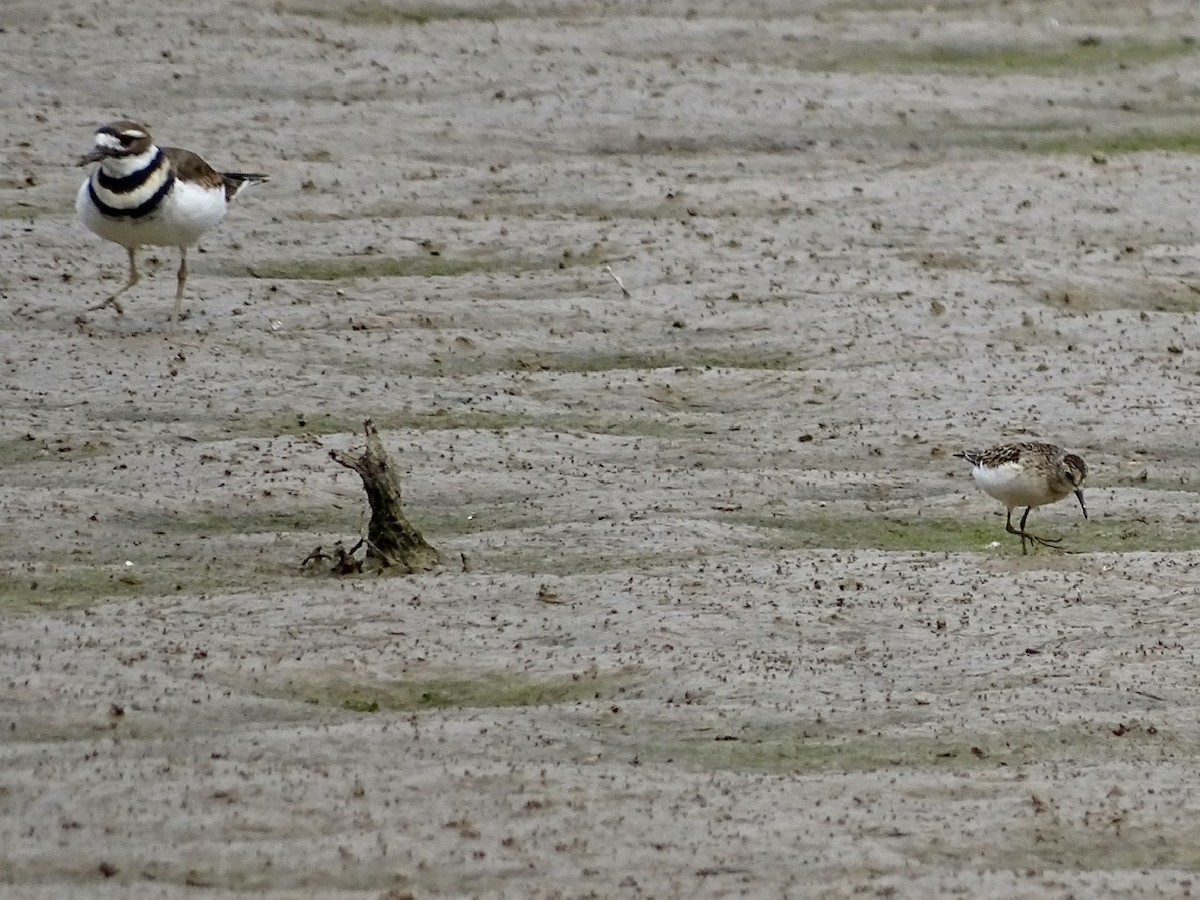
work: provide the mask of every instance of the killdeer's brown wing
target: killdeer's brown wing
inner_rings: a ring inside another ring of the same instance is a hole
[[[243,188],[249,185],[268,181],[268,175],[255,173],[221,173],[212,168],[205,160],[193,152],[179,148],[165,147],[161,150],[171,162],[178,177],[211,188],[223,187],[227,202],[232,201]]]
[[[224,185],[224,178],[202,158],[193,152],[184,149],[172,147],[162,147],[161,150],[170,162],[178,178],[195,183],[207,188],[217,188]]]
[[[226,196],[227,201],[231,201],[246,187],[268,181],[269,175],[258,173],[223,173]]]

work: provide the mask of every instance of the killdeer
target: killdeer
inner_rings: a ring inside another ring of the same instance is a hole
[[[111,305],[119,315],[124,313],[118,298],[139,282],[135,251],[142,245],[177,246],[181,254],[172,320],[173,329],[178,319],[187,276],[187,249],[224,217],[229,205],[246,186],[268,181],[264,174],[218,173],[202,157],[181,148],[155,146],[147,127],[133,121],[119,120],[96,129],[93,149],[79,160],[78,166],[99,163],[79,189],[75,206],[80,219],[89,230],[126,248],[129,261],[129,279],[116,293],[88,309],[99,309]]]
[[[1030,442],[1002,445],[984,451],[968,450],[954,455],[963,458],[974,467],[972,473],[978,487],[1007,506],[1006,532],[1021,536],[1023,554],[1027,552],[1025,543],[1055,547],[1062,538],[1042,538],[1026,532],[1026,522],[1032,508],[1058,501],[1073,493],[1079,501],[1085,520],[1087,513],[1082,487],[1089,471],[1083,459],[1054,444]],[[1011,517],[1013,508],[1026,507],[1018,528],[1013,527]]]

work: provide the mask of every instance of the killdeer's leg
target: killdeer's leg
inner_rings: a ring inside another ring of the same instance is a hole
[[[123,308],[118,300],[120,296],[139,282],[139,275],[136,264],[136,247],[127,247],[129,266],[129,274],[126,284],[112,295],[103,301],[88,308],[90,310],[96,310],[111,305],[119,315],[123,315]]]
[[[177,272],[177,289],[171,322],[171,327],[173,331],[178,320],[188,272],[186,255],[187,253],[187,247],[185,245],[180,247],[181,255],[181,259],[179,268]]]

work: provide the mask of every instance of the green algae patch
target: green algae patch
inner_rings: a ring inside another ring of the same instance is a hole
[[[573,704],[611,697],[633,681],[634,675],[630,670],[610,673],[583,673],[541,677],[503,672],[474,673],[470,676],[425,679],[361,680],[335,675],[328,678],[299,678],[261,691],[264,695],[297,699],[312,704],[363,713],[392,712],[415,712],[450,709],[513,708]]]
[[[1045,729],[1019,729],[963,735],[909,735],[855,728],[838,729],[825,724],[731,727],[726,730],[710,728],[681,733],[678,723],[639,722],[638,738],[618,737],[622,747],[634,741],[641,761],[678,765],[693,769],[769,774],[885,771],[898,768],[961,771],[1014,770],[1052,760],[1155,760],[1192,751],[1187,742],[1153,728],[1096,722]]]
[[[1020,538],[1006,532],[1003,519],[983,517],[976,521],[913,516],[910,520],[890,514],[871,516],[851,516],[823,512],[819,514],[772,517],[731,515],[720,520],[760,528],[762,546],[776,550],[813,549],[873,549],[891,551],[1022,553]],[[1059,519],[1039,522],[1035,512],[1027,526],[1028,532],[1048,539],[1061,538],[1060,550],[1070,553],[1111,552],[1180,551],[1200,549],[1200,531],[1173,527],[1168,523],[1145,523],[1137,521],[1096,521]],[[1042,546],[1032,551],[1038,554],[1053,554],[1060,551]]]
[[[930,72],[961,75],[990,76],[1009,74],[1042,75],[1072,75],[1080,73],[1127,70],[1193,54],[1197,50],[1192,42],[1182,39],[1155,42],[1135,40],[1104,40],[1092,37],[1083,37],[1072,41],[1027,45],[985,44],[930,44],[911,47],[890,44],[865,47],[831,62],[831,68],[863,72],[891,72],[908,74]]]
[[[518,8],[508,3],[484,3],[476,5],[465,5],[442,3],[429,3],[401,4],[364,0],[364,2],[315,4],[309,3],[288,8],[288,12],[313,18],[332,21],[342,25],[377,28],[391,26],[421,26],[443,22],[491,22],[519,17],[523,14]]]

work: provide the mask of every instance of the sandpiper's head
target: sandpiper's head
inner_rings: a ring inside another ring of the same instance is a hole
[[[149,131],[144,125],[128,120],[119,120],[99,127],[95,132],[93,149],[79,160],[77,164],[81,166],[108,159],[116,159],[139,156],[150,150],[153,145]]]
[[[1071,485],[1073,492],[1078,500],[1085,519],[1088,517],[1082,489],[1088,473],[1086,464],[1081,457],[1074,454],[1065,454],[1062,460],[1061,471],[1063,478]]]

